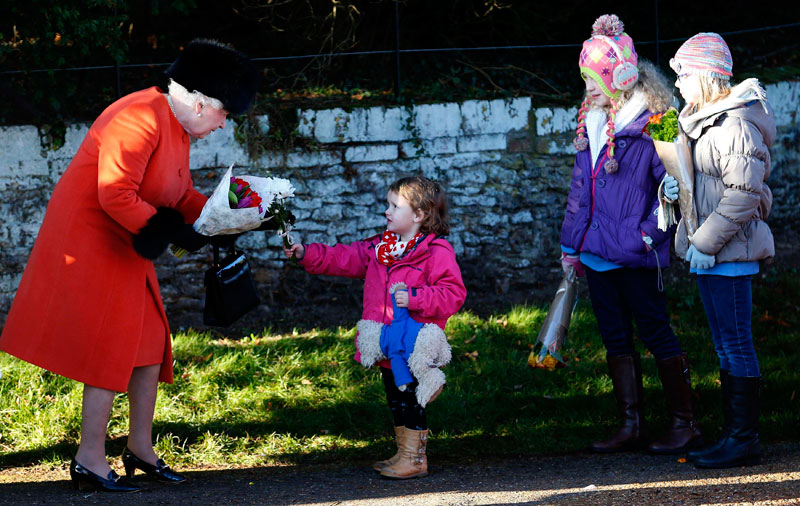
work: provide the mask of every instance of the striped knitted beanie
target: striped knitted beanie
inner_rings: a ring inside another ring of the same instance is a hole
[[[726,43],[720,35],[712,32],[704,32],[696,35],[687,40],[678,50],[675,55],[670,61],[670,66],[678,75],[685,74],[702,75],[727,80],[732,77],[732,59],[730,51]]]

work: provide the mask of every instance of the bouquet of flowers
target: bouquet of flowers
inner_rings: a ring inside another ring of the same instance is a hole
[[[557,367],[565,367],[566,363],[562,356],[561,351],[564,345],[572,315],[577,302],[577,274],[571,266],[565,273],[560,283],[538,336],[536,343],[528,358],[528,365],[533,368],[540,368],[553,370]]]
[[[199,233],[206,235],[234,234],[259,228],[263,222],[270,220],[277,224],[278,233],[283,237],[284,243],[287,247],[291,244],[290,232],[295,218],[286,206],[286,199],[294,196],[295,189],[287,179],[269,177],[243,176],[233,177],[231,165],[227,170],[204,207],[199,218],[194,222],[194,229]]]
[[[672,175],[678,182],[679,188],[678,205],[686,227],[687,233],[691,238],[697,227],[697,216],[694,208],[693,193],[693,165],[687,136],[681,131],[678,120],[678,113],[676,109],[671,108],[664,113],[653,115],[649,119],[643,130],[653,139],[655,148],[668,174]],[[659,228],[666,231],[675,221],[674,211],[670,204],[662,199],[659,211]],[[659,196],[663,194],[659,187]]]

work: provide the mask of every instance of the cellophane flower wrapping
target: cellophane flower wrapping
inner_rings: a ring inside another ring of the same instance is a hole
[[[528,365],[533,368],[552,370],[558,367],[564,367],[566,362],[562,354],[574,309],[577,302],[577,274],[573,267],[569,267],[563,276],[539,333],[535,345],[528,358]]]
[[[287,179],[242,175],[232,177],[232,165],[226,171],[193,226],[196,232],[210,236],[240,233],[256,229],[266,220],[277,220],[279,227],[279,234],[283,235],[285,243],[290,242],[288,235],[294,218],[285,205],[286,199],[294,196],[295,189]],[[237,186],[244,190],[236,191]],[[249,184],[249,188],[243,186]]]
[[[666,171],[678,181],[679,188],[678,205],[682,217],[685,223],[687,233],[691,238],[697,227],[697,218],[694,206],[693,191],[694,184],[693,177],[693,165],[688,138],[685,133],[681,131],[678,119],[677,109],[671,108],[664,113],[651,116],[643,130],[653,139],[656,151],[665,167]],[[666,231],[675,221],[674,212],[670,204],[662,198],[663,193],[659,187],[660,206],[659,213],[659,228]]]

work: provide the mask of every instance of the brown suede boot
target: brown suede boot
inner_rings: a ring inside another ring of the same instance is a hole
[[[391,465],[395,464],[401,457],[402,447],[403,441],[405,434],[405,426],[398,426],[394,427],[396,438],[397,451],[394,456],[393,456],[388,459],[373,463],[373,469],[380,471],[384,468]]]
[[[386,467],[381,470],[381,476],[394,479],[407,479],[419,477],[423,477],[428,475],[428,466],[426,452],[428,430],[417,431],[406,428],[400,459],[392,465]]]
[[[592,443],[590,447],[593,451],[601,453],[611,453],[642,448],[646,440],[646,423],[644,418],[642,402],[643,398],[643,391],[641,367],[639,353],[614,357],[608,356],[607,361],[617,403],[622,420],[622,424],[615,435],[606,440]]]
[[[658,454],[678,454],[703,443],[702,436],[693,414],[691,399],[691,384],[687,354],[683,353],[674,357],[656,361],[660,377],[666,398],[668,410],[672,418],[671,427],[663,437],[649,445],[648,451]]]

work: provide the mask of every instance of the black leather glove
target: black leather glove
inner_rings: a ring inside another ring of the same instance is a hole
[[[188,251],[193,252],[198,250],[209,243],[210,237],[197,233],[190,224],[183,223],[174,233],[171,239],[171,243]]]
[[[175,209],[164,207],[159,207],[155,215],[150,218],[145,226],[133,237],[133,246],[136,252],[145,258],[154,260],[164,252],[170,243],[189,251],[196,251],[209,242],[207,237],[195,232],[191,225],[185,223],[182,215]]]
[[[221,249],[225,248],[229,248],[233,247],[236,241],[243,233],[237,233],[233,234],[216,235],[208,237],[209,243],[214,246]]]

